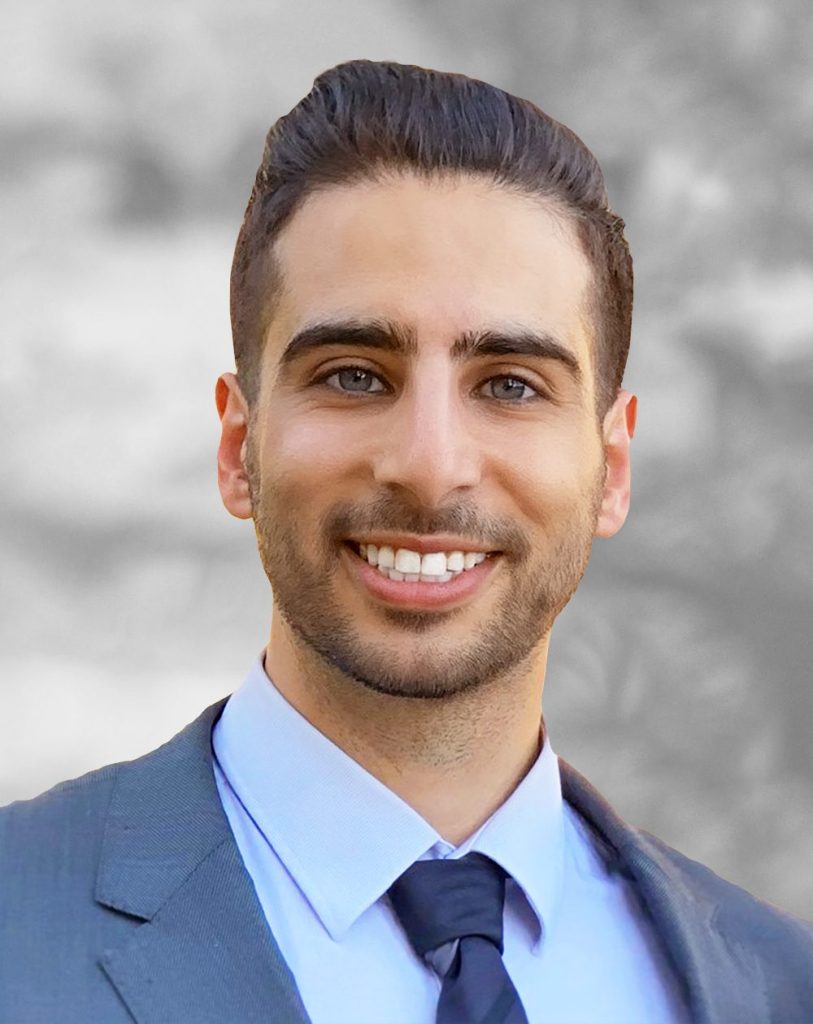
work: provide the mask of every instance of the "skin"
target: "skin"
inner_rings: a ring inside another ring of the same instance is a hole
[[[306,199],[274,243],[283,284],[266,339],[259,397],[250,411],[233,373],[220,376],[215,393],[222,426],[217,475],[225,507],[237,518],[254,518],[260,553],[276,597],[265,670],[285,698],[312,724],[414,808],[448,841],[457,845],[475,831],[515,789],[538,755],[543,734],[542,698],[551,626],[582,578],[594,537],[612,537],[627,519],[630,491],[629,445],[635,428],[637,398],[622,390],[601,424],[596,417],[591,333],[584,311],[591,271],[567,218],[550,206],[469,176],[428,181],[403,174],[380,182],[331,187]],[[377,530],[417,536],[470,539],[470,546],[499,551],[477,591],[450,609],[403,608],[376,597],[359,580],[347,537],[362,538]],[[414,338],[414,352],[391,352],[360,345],[325,344],[286,363],[281,356],[293,335],[316,322],[387,320]],[[454,358],[452,346],[462,333],[489,329],[546,331],[576,356],[584,379],[578,384],[561,363],[521,353]],[[347,367],[359,367],[365,391],[349,390]]]

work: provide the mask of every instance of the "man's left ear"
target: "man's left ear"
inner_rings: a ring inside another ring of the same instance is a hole
[[[629,448],[635,430],[637,413],[637,396],[621,389],[616,400],[605,416],[603,427],[603,439],[605,452],[606,472],[602,501],[594,536],[606,538],[614,536],[622,527],[629,511],[631,484],[631,472]]]

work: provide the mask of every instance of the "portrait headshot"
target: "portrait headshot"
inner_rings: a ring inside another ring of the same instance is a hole
[[[87,37],[63,15],[47,28],[69,84],[57,113],[44,70],[14,71],[9,182],[9,325],[16,340],[5,376],[10,496],[6,519],[5,752],[0,771],[0,1024],[244,1024],[801,1024],[813,1020],[813,891],[806,868],[813,836],[813,781],[807,756],[812,549],[804,528],[813,505],[809,418],[813,269],[799,220],[810,157],[793,150],[804,112],[803,39],[768,4],[687,21],[661,4],[648,13],[619,0],[588,24],[581,5],[476,4],[476,28],[462,30],[463,2],[360,4],[331,39],[315,42],[304,13],[193,14],[183,0],[160,20],[103,22]],[[36,15],[14,22],[19,53],[45,52]],[[773,88],[743,100],[739,88],[763,59]],[[288,28],[310,63],[274,42],[268,34]],[[721,72],[702,38],[727,47],[731,63]]]

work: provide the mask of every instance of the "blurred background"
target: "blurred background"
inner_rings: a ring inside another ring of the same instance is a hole
[[[624,816],[753,891],[797,913],[813,917],[813,695],[813,415],[813,17],[807,0],[675,4],[671,1],[358,0],[348,3],[260,0],[18,0],[4,5],[0,35],[0,264],[2,268],[0,670],[4,716],[0,761],[0,805],[107,762],[136,756],[165,740],[212,702],[235,689],[266,640],[271,601],[250,526],[226,515],[216,490],[214,380],[233,366],[228,323],[228,278],[232,249],[268,126],[307,92],[316,73],[346,58],[390,59],[468,73],[532,99],[583,137],[606,169],[613,204],[626,219],[636,266],[636,320],[626,386],[640,397],[632,514],[618,538],[597,542],[586,579],[554,631],[544,708],[554,747],[592,780]]]

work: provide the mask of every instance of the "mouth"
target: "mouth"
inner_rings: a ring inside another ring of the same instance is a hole
[[[353,541],[346,541],[347,545],[359,558],[378,570],[382,576],[396,582],[445,584],[463,573],[469,572],[487,559],[499,556],[502,552],[476,550],[452,547],[448,550],[418,550],[390,544],[378,544]]]
[[[348,554],[351,569],[356,577],[375,598],[385,603],[414,608],[438,608],[462,602],[474,596],[497,565],[502,552],[466,549],[454,547],[439,549],[435,540],[417,544],[411,548],[394,544],[347,540],[342,546]]]

